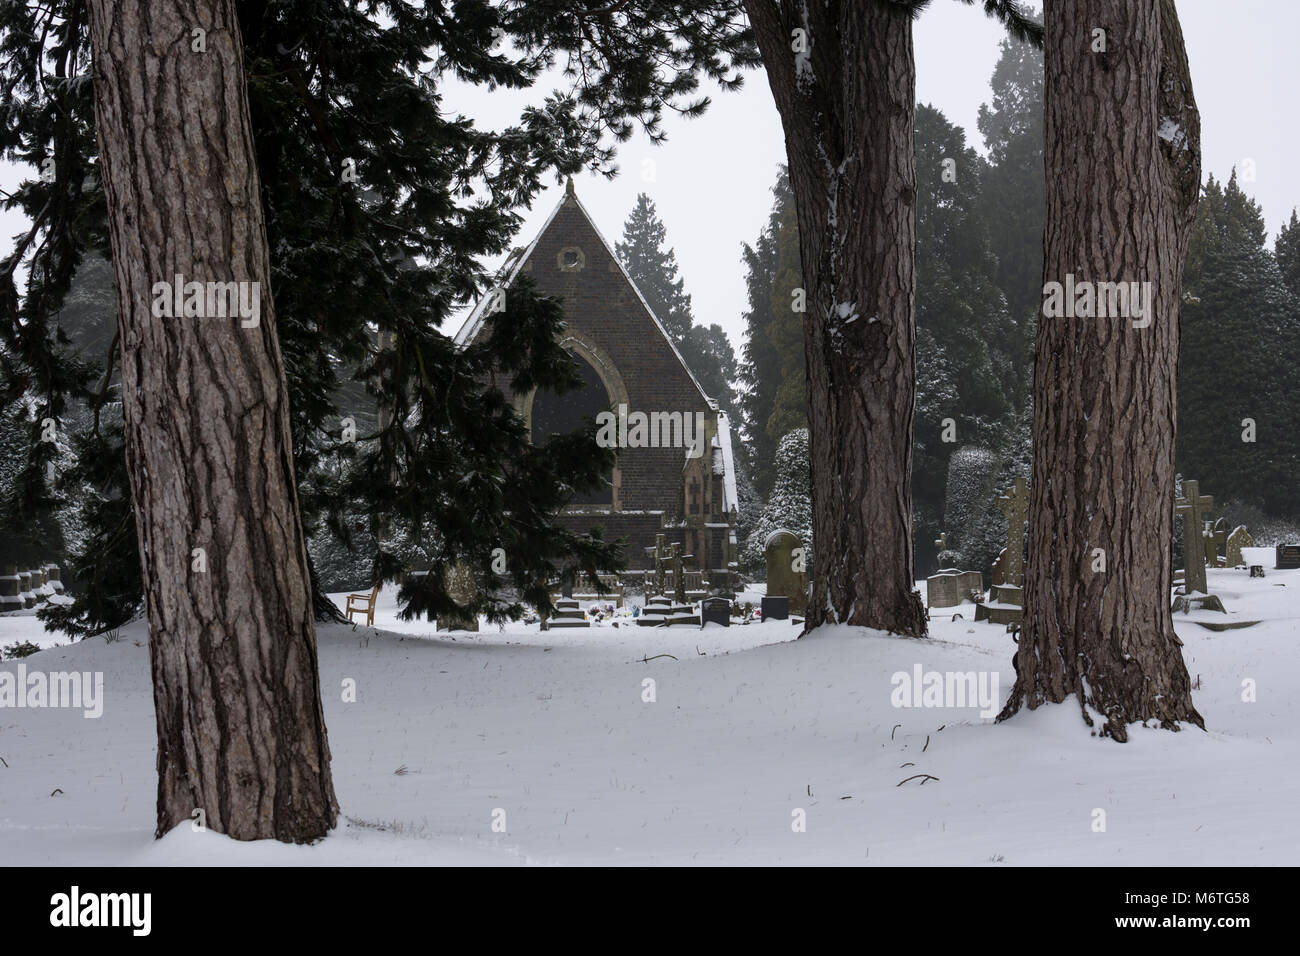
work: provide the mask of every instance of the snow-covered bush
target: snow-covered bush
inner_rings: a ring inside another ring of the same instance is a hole
[[[797,534],[803,543],[810,568],[813,540],[808,428],[800,428],[787,433],[778,444],[774,463],[775,477],[771,494],[749,534],[742,551],[741,571],[753,577],[765,580],[766,564],[764,547],[769,534],[781,528]]]

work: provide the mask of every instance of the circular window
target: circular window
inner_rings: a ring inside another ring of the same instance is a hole
[[[557,263],[561,271],[569,272],[581,270],[585,265],[585,256],[579,247],[566,247],[560,251],[557,257]]]

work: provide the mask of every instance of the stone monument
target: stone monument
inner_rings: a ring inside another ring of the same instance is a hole
[[[1202,532],[1205,514],[1213,508],[1213,497],[1199,495],[1199,483],[1195,480],[1184,480],[1183,485],[1184,496],[1175,500],[1176,511],[1184,517],[1184,594],[1198,591],[1203,594],[1208,593],[1205,568],[1204,539]]]
[[[803,545],[799,537],[786,529],[779,529],[769,534],[764,545],[767,571],[767,596],[784,596],[789,598],[789,610],[791,614],[805,615],[807,611],[808,595],[808,580],[806,557],[802,552],[798,557],[794,553],[796,549],[802,549]]]

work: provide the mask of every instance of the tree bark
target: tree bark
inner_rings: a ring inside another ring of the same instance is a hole
[[[242,44],[232,0],[92,0],[90,7],[97,123],[116,274],[128,464],[135,505],[148,613],[158,741],[157,836],[201,813],[207,827],[235,838],[307,842],[326,835],[338,819],[320,693],[309,578],[295,487],[285,378],[269,291],[269,261],[247,101]],[[155,316],[156,282],[174,283],[178,274],[186,281],[259,283],[260,319]],[[205,53],[194,50],[195,30],[204,30]]]
[[[1086,723],[1102,735],[1125,742],[1130,722],[1152,720],[1170,730],[1184,721],[1204,727],[1191,699],[1190,681],[1170,615],[1177,369],[1182,268],[1200,187],[1199,121],[1174,0],[1048,0],[1046,5],[1045,84],[1047,197],[1044,283],[1074,280],[1150,282],[1152,313],[1145,329],[1124,318],[1040,318],[1036,342],[1034,437],[1024,622],[1016,658],[1018,679],[1000,718],[1076,695]],[[1105,52],[1094,52],[1098,29],[1105,31]]]
[[[914,67],[910,10],[895,4],[871,2],[820,4],[747,0],[746,4],[785,131],[791,182],[798,212],[803,287],[807,294],[804,333],[808,386],[813,518],[813,590],[807,626],[845,622],[915,637],[926,634],[926,616],[914,587],[911,479],[915,376],[915,232]],[[799,29],[809,46],[806,56],[794,51]]]

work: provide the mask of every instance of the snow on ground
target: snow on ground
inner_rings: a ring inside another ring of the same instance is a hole
[[[436,634],[430,624],[397,622],[390,594],[381,596],[375,627],[328,626],[319,631],[322,686],[341,816],[339,830],[315,847],[239,843],[182,827],[154,841],[154,723],[144,624],[123,627],[121,639],[64,643],[0,669],[103,671],[104,716],[93,720],[72,709],[0,709],[0,855],[8,864],[854,864],[1291,864],[1300,848],[1300,824],[1292,810],[1300,794],[1300,572],[1273,571],[1253,581],[1242,571],[1211,571],[1210,582],[1235,619],[1263,621],[1250,628],[1217,633],[1177,616],[1189,670],[1201,683],[1194,697],[1211,730],[1173,733],[1135,728],[1126,746],[1088,736],[1074,704],[1046,707],[999,726],[979,716],[979,707],[907,708],[892,706],[894,672],[982,672],[999,680],[999,705],[1012,684],[1011,639],[1000,627],[936,614],[929,641],[913,641],[839,627],[794,642],[798,629],[782,621],[736,627],[652,629],[625,626],[542,632],[534,625],[486,626],[480,634]],[[21,638],[51,643],[30,613],[0,617],[0,646]],[[1257,702],[1242,701],[1244,679],[1257,681]],[[357,702],[342,701],[346,678],[357,681]],[[643,702],[645,678],[654,679],[655,702]],[[497,809],[505,811],[505,833],[491,829]],[[1093,832],[1098,810],[1105,811],[1105,832]],[[802,810],[807,832],[791,827]]]

